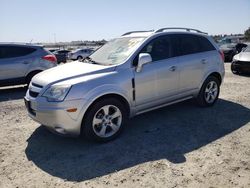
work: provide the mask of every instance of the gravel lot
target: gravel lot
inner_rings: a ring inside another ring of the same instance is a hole
[[[132,119],[123,133],[117,140],[104,144],[91,143],[79,138],[66,138],[54,135],[28,117],[22,99],[25,93],[25,87],[14,87],[0,90],[0,187],[6,188],[11,187],[128,187],[250,187],[250,77],[233,75],[230,71],[230,63],[227,63],[225,81],[221,89],[221,94],[218,102],[213,108],[200,108],[190,101],[168,107],[141,115]]]

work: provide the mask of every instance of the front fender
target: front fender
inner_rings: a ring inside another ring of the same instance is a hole
[[[130,108],[134,105],[134,101],[132,99],[132,91],[130,90],[127,91],[123,89],[122,88],[115,85],[110,84],[107,84],[100,86],[93,89],[87,93],[84,97],[87,101],[85,104],[85,106],[83,106],[79,114],[79,116],[83,117],[87,110],[93,103],[95,101],[99,98],[106,95],[111,94],[115,94],[120,96],[124,98],[128,103],[130,107]]]

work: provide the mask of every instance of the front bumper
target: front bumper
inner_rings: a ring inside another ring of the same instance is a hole
[[[82,99],[73,100],[60,102],[47,102],[46,98],[42,97],[33,98],[28,95],[29,96],[26,95],[24,99],[25,100],[25,104],[28,111],[29,116],[35,121],[43,125],[54,132],[55,132],[62,135],[79,136],[81,132],[81,126],[82,122],[83,114],[81,113],[83,108],[86,101]],[[77,112],[69,112],[66,110],[71,108],[77,108]]]
[[[244,73],[250,73],[250,62],[237,61],[233,61],[231,66],[232,70],[233,70]]]

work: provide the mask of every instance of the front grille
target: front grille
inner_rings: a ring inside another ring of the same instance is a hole
[[[34,98],[36,98],[39,94],[43,87],[43,86],[40,85],[33,82],[32,82],[30,87],[29,88],[29,95]]]
[[[36,98],[37,97],[39,93],[29,90],[29,95],[34,98]]]
[[[42,88],[44,87],[40,85],[32,82],[32,85],[38,88]]]
[[[235,61],[234,64],[239,65],[246,66],[250,66],[250,61]]]

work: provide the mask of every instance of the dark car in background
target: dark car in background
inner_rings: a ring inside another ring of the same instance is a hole
[[[60,49],[48,49],[49,52],[53,53],[58,50]]]
[[[237,52],[236,48],[236,44],[225,44],[220,46],[220,50],[224,53],[225,62],[231,62],[234,56]]]
[[[0,86],[4,86],[22,84],[29,84],[29,83],[33,76],[42,71],[53,67],[57,66],[57,60],[55,56],[50,52],[46,50],[42,46],[30,44],[8,43],[0,43]]]
[[[57,59],[58,63],[62,63],[60,62],[66,63],[68,55],[68,53],[71,51],[67,50],[58,50],[53,52]]]
[[[223,51],[225,59],[225,62],[230,62],[232,61],[234,56],[239,53],[240,53],[243,47],[244,49],[247,45],[242,42],[244,38],[244,36],[227,36],[229,37],[225,37],[221,40],[218,43],[219,46],[221,51]]]

